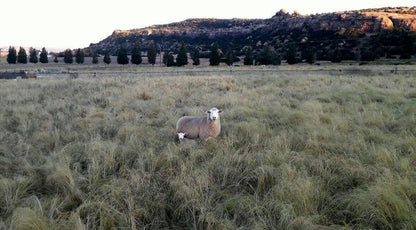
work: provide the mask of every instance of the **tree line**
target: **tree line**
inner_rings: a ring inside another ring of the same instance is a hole
[[[243,65],[280,65],[283,57],[289,65],[304,62],[311,64],[316,63],[317,57],[322,54],[312,45],[304,45],[301,49],[294,43],[290,44],[282,51],[266,44],[256,48],[255,50],[250,46],[245,46],[239,54],[244,54]],[[175,53],[168,51],[164,52],[162,57],[162,49],[157,52],[155,43],[151,42],[145,51],[148,63],[155,66],[158,52],[162,63],[166,66],[184,66],[188,64],[188,51],[185,43],[181,43],[180,47]],[[200,58],[209,58],[209,64],[212,66],[217,66],[222,62],[230,66],[241,60],[239,58],[231,48],[224,53],[217,43],[211,45],[209,52],[202,53],[198,47],[189,53],[194,65],[200,65]],[[11,64],[22,63],[20,64],[33,63],[48,63],[48,51],[44,48],[40,51],[33,48],[29,48],[29,58],[25,49],[21,47],[18,53],[14,47],[10,46],[6,61]],[[373,50],[366,48],[359,49],[356,55],[349,54],[345,49],[336,45],[327,54],[327,60],[337,64],[343,60],[374,61],[377,57],[377,49]],[[117,54],[117,63],[123,65],[131,63],[138,65],[142,63],[142,50],[140,44],[136,43],[131,50],[128,50],[126,44],[122,44],[119,48]],[[61,54],[55,55],[54,62],[58,63],[58,56],[63,57],[63,62],[71,65],[74,61],[78,64],[83,64],[86,55],[92,57],[92,63],[97,65],[99,54],[81,49],[72,50],[68,49]],[[103,61],[106,64],[110,64],[112,60],[109,51],[105,51]],[[409,46],[409,52],[414,54],[414,46]],[[401,54],[400,59],[409,59],[410,55],[405,56]]]
[[[29,50],[29,58],[28,56],[25,49],[21,47],[20,48],[18,53],[15,48],[11,46],[9,48],[9,52],[7,56],[7,62],[10,64],[17,64],[15,63],[27,64],[28,62],[33,63],[39,63],[37,62],[44,63],[48,63],[48,53],[44,46],[40,52],[40,55],[39,51],[31,47]],[[38,59],[38,53],[39,57]]]

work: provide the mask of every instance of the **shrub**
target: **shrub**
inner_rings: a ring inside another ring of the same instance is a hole
[[[31,47],[29,51],[29,62],[32,63],[37,63],[38,61],[37,54],[37,50]]]
[[[150,64],[154,65],[156,62],[156,55],[157,55],[155,46],[154,42],[151,42],[148,47],[147,54],[147,56],[149,64]]]
[[[198,48],[195,48],[194,52],[193,52],[191,57],[193,61],[193,65],[197,66],[200,65],[200,53]]]
[[[253,55],[253,51],[252,47],[248,47],[250,48],[247,48],[244,59],[244,65],[253,65],[254,60]]]
[[[27,57],[26,50],[22,47],[21,46],[18,53],[17,62],[23,64],[27,64]]]
[[[16,51],[14,47],[10,46],[9,49],[9,51],[7,57],[7,62],[10,64],[16,64],[17,60],[17,55]]]
[[[256,64],[259,65],[279,65],[281,64],[281,60],[279,55],[275,50],[274,48],[267,46],[266,45],[258,55],[257,53],[256,60]]]
[[[176,60],[176,65],[179,66],[183,66],[188,64],[188,62],[187,51],[184,43],[182,43],[180,49],[179,48],[178,54]]]
[[[374,61],[376,57],[374,53],[371,51],[367,49],[361,49],[360,52],[359,60],[362,61]]]
[[[209,58],[209,62],[211,66],[218,66],[220,63],[221,59],[220,54],[220,50],[217,43],[214,43],[211,47],[210,57]]]
[[[123,44],[119,49],[117,57],[117,63],[123,65],[125,65],[129,63],[129,57],[128,59],[127,49],[125,44]]]
[[[41,52],[40,55],[39,61],[42,63],[48,63],[48,53],[46,49],[44,48],[46,47],[43,47]],[[82,61],[83,63],[83,60]]]
[[[70,49],[66,49],[65,51],[64,58],[64,63],[68,64],[72,64],[73,62],[73,55],[71,50]]]
[[[105,64],[110,64],[111,62],[111,60],[110,55],[108,51],[106,51],[104,56],[103,61]]]
[[[286,59],[288,64],[294,64],[298,63],[297,52],[297,48],[296,44],[293,43],[289,45],[288,50],[286,55]]]
[[[342,53],[341,49],[337,47],[337,48],[330,53],[330,61],[334,63],[340,63],[343,59]]]
[[[137,44],[135,45],[134,46],[132,52],[131,59],[131,63],[134,64],[138,65],[142,63],[141,50],[140,46],[141,45]]]
[[[226,58],[225,63],[229,66],[231,66],[233,64],[234,60],[234,55],[232,50],[230,50],[226,53],[225,57],[226,56],[225,60]]]

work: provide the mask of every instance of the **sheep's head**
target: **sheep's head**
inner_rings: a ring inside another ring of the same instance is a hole
[[[215,121],[216,120],[219,118],[219,114],[223,113],[222,112],[222,110],[220,110],[214,107],[214,108],[209,109],[211,110],[206,111],[206,114],[208,114],[208,119],[211,120]]]
[[[183,140],[186,134],[187,133],[180,132],[178,133],[177,133],[179,140]]]

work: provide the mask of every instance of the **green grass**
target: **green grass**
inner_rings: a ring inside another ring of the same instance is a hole
[[[11,229],[252,229],[416,229],[416,100],[415,75],[411,73],[386,75],[370,74],[348,74],[348,66],[335,66],[339,73],[267,72],[245,67],[243,75],[240,71],[229,72],[227,68],[204,75],[188,69],[189,73],[181,76],[173,72],[172,77],[116,77],[65,79],[4,80],[0,82],[0,228]],[[216,140],[191,146],[183,146],[178,143],[175,133],[175,123],[183,114],[202,116],[205,110],[215,106],[223,109],[221,134]]]

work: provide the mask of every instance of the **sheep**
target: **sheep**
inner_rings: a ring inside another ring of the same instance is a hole
[[[24,73],[26,78],[37,78],[37,73],[33,71],[29,72],[30,71],[25,71]]]
[[[221,128],[220,122],[220,118],[219,114],[223,111],[214,107],[207,111],[206,110],[207,117],[198,117],[186,116],[182,117],[177,121],[176,128],[176,132],[179,133],[179,132],[186,133],[188,138],[194,139],[199,138],[206,141],[210,139],[215,138],[220,134]]]
[[[180,143],[185,144],[189,143],[190,144],[194,144],[197,142],[193,139],[188,138],[184,137],[186,136],[186,133],[180,132],[178,133],[177,133]]]

